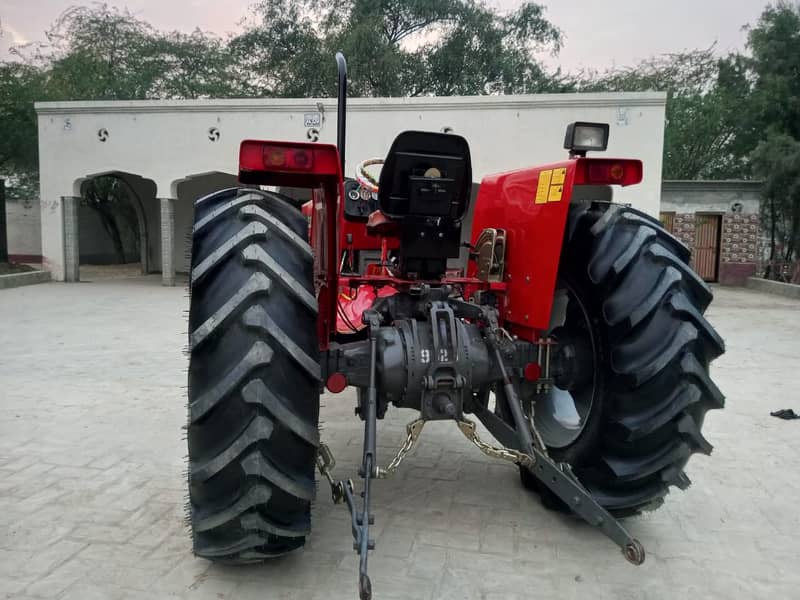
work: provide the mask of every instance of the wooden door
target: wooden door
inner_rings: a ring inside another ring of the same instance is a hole
[[[674,232],[674,224],[675,212],[660,212],[660,217],[659,217],[663,227],[669,232],[672,233]]]
[[[721,215],[706,214],[698,213],[695,217],[695,244],[693,256],[694,270],[706,281],[715,283],[718,279],[720,235],[721,231]]]

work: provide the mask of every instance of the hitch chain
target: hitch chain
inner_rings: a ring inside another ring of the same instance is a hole
[[[407,436],[402,445],[398,450],[395,456],[385,468],[377,467],[377,477],[383,479],[391,477],[398,469],[403,460],[416,445],[425,423],[425,419],[416,419],[406,425]],[[319,451],[317,457],[317,466],[321,475],[326,478],[331,488],[332,499],[335,504],[341,503],[344,498],[344,482],[335,480],[333,473],[336,463],[332,452],[327,444],[320,442]]]
[[[532,467],[535,463],[534,457],[510,448],[500,447],[494,446],[482,440],[478,434],[476,425],[472,420],[464,419],[456,422],[461,432],[485,454],[490,457],[504,460],[520,464],[526,467]]]
[[[420,418],[408,423],[406,427],[407,435],[403,444],[397,452],[395,456],[385,469],[378,467],[377,472],[377,476],[382,479],[390,477],[395,473],[406,456],[414,447],[421,433],[426,421]]]

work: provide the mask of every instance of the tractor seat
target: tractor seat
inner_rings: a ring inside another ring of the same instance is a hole
[[[400,230],[398,222],[390,218],[380,210],[375,210],[369,215],[366,226],[366,231],[368,235],[386,237],[398,235]]]

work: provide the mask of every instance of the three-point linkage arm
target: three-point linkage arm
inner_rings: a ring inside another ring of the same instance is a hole
[[[372,596],[371,582],[367,573],[368,563],[368,551],[374,549],[375,543],[369,537],[369,525],[374,523],[374,518],[370,511],[370,481],[378,476],[376,449],[377,407],[377,382],[376,378],[377,352],[377,330],[380,326],[380,316],[375,310],[366,310],[362,318],[369,329],[369,381],[364,398],[364,402],[360,409],[364,424],[364,441],[362,463],[359,473],[363,480],[362,505],[361,512],[357,509],[351,482],[344,485],[344,497],[351,514],[354,548],[359,555],[359,593],[361,600],[370,600]]]

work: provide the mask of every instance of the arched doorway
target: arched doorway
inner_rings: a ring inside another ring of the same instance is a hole
[[[111,171],[87,176],[76,180],[74,187],[79,193],[79,197],[73,199],[76,203],[75,212],[77,248],[73,251],[77,261],[76,269],[84,268],[84,272],[94,277],[124,277],[150,273],[159,249],[154,246],[152,232],[158,230],[158,204],[155,198],[156,186],[154,182],[135,174],[119,171]],[[81,279],[79,270],[76,278]]]
[[[189,175],[173,182],[171,186],[172,196],[175,200],[174,221],[175,240],[174,257],[175,272],[183,274],[188,274],[190,267],[191,238],[194,214],[194,204],[196,200],[214,192],[224,189],[237,186],[237,176],[229,173],[214,171]]]

